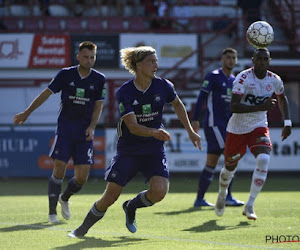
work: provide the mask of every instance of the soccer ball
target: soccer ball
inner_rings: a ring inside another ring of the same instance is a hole
[[[274,32],[272,26],[268,23],[264,21],[259,21],[252,23],[249,27],[246,33],[247,39],[250,45],[256,48],[264,48],[270,45],[274,39]]]

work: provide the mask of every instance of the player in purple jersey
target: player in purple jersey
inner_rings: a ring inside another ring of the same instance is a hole
[[[58,222],[56,209],[58,201],[61,205],[62,216],[66,219],[70,219],[69,200],[70,196],[78,192],[82,187],[88,178],[90,167],[93,162],[93,138],[96,125],[101,115],[105,93],[105,86],[106,80],[104,75],[92,68],[96,59],[97,46],[88,40],[79,44],[79,53],[76,55],[80,65],[67,68],[63,68],[52,80],[47,88],[39,94],[24,112],[17,114],[14,119],[14,124],[23,124],[32,112],[45,102],[51,94],[61,92],[61,104],[54,143],[50,152],[50,156],[54,159],[54,166],[52,175],[50,179],[48,188],[49,204],[49,212],[48,221],[54,223]],[[61,195],[61,188],[65,173],[67,163],[72,156],[75,168],[74,177],[69,180],[66,190]]]
[[[204,110],[203,127],[207,143],[207,151],[206,164],[199,179],[197,197],[194,203],[194,207],[209,206],[213,206],[215,205],[207,201],[203,198],[214,177],[214,172],[219,160],[220,156],[223,152],[225,146],[226,128],[229,119],[231,115],[230,108],[230,104],[232,85],[235,78],[232,74],[232,71],[237,62],[237,51],[232,48],[227,48],[223,50],[221,59],[222,63],[222,67],[207,74],[201,88],[197,101],[192,121],[192,125],[195,132],[198,132],[200,126],[199,121],[202,110]],[[231,185],[230,185],[226,199],[226,206],[241,206],[245,203],[232,197],[231,192]]]
[[[105,178],[108,182],[103,195],[92,207],[81,226],[69,234],[70,237],[76,237],[85,235],[92,226],[105,215],[108,208],[117,200],[126,184],[139,172],[143,174],[150,185],[149,189],[141,192],[134,198],[123,203],[123,207],[126,217],[126,226],[130,232],[134,233],[137,229],[135,219],[136,209],[151,206],[163,199],[167,193],[169,188],[169,173],[163,143],[171,139],[170,135],[164,128],[162,121],[162,116],[163,108],[166,103],[171,103],[179,119],[182,123],[187,131],[190,139],[194,146],[202,149],[200,136],[194,132],[192,127],[189,121],[185,107],[177,95],[173,85],[170,81],[156,76],[158,66],[158,62],[156,52],[152,47],[146,46],[121,49],[121,54],[122,62],[126,69],[136,77],[124,83],[116,93],[121,118],[117,128],[119,137],[117,147],[117,152],[105,174]]]

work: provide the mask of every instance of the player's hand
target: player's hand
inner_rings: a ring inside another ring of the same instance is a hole
[[[199,121],[191,121],[191,124],[193,129],[195,133],[198,133],[200,126]]]
[[[18,125],[21,125],[26,121],[28,117],[25,113],[26,112],[23,112],[16,114],[14,118],[14,124],[16,125],[20,124]]]
[[[91,141],[94,137],[94,131],[96,130],[92,129],[94,128],[88,127],[85,134],[86,136],[86,141]]]
[[[199,148],[199,150],[202,150],[201,138],[200,135],[196,134],[198,133],[192,132],[189,134],[189,137],[192,142],[194,146]]]
[[[273,109],[275,106],[277,102],[277,99],[272,99],[271,97],[269,98],[268,98],[266,102],[264,104],[265,110],[269,111]]]
[[[159,140],[165,141],[169,141],[171,138],[170,133],[165,130],[160,128],[160,129],[155,130],[153,133],[153,137]]]
[[[282,141],[284,141],[291,133],[291,127],[290,126],[287,126],[283,127],[282,133],[281,138],[282,136]]]

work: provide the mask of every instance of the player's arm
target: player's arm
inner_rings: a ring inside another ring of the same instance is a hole
[[[20,124],[20,125],[24,123],[32,112],[45,102],[49,97],[52,93],[50,90],[50,89],[47,88],[41,92],[33,101],[24,112],[19,113],[15,115],[14,119],[14,123],[15,125]]]
[[[95,102],[95,104],[92,115],[90,124],[88,128],[86,130],[86,136],[87,136],[86,140],[89,141],[93,139],[95,129],[98,122],[101,116],[103,108],[103,104],[104,100],[99,100]]]
[[[190,122],[184,105],[178,96],[177,96],[172,103],[171,103],[177,116],[187,131],[189,135],[190,140],[191,140],[195,147],[198,147],[202,151],[201,138],[197,133],[195,133]]]
[[[133,112],[125,115],[122,118],[130,132],[131,133],[138,136],[149,137],[153,137],[159,140],[166,141],[170,140],[171,138],[170,134],[165,130],[163,129],[159,129],[151,128],[138,124],[136,117],[136,116]]]
[[[290,118],[289,105],[287,97],[283,94],[277,96],[278,101],[278,105],[285,122],[284,123],[284,127],[282,131],[282,141],[286,139],[291,133],[291,126],[292,126]]]
[[[196,133],[200,129],[200,125],[199,121],[201,113],[203,109],[204,104],[207,102],[208,93],[204,91],[200,90],[195,107],[195,110],[192,119],[191,123],[192,127]]]
[[[231,102],[230,105],[230,109],[232,113],[247,113],[261,111],[267,111],[272,110],[275,106],[277,101],[276,99],[268,98],[264,103],[257,105],[252,106],[246,105],[241,103],[242,95],[236,94],[232,94]]]

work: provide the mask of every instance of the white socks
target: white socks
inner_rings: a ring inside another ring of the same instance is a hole
[[[262,189],[267,177],[268,167],[270,156],[267,154],[262,153],[256,156],[256,167],[253,173],[250,191],[249,199],[246,205],[247,206],[253,206],[255,200]]]
[[[228,170],[224,167],[223,167],[220,173],[219,178],[219,194],[223,195],[221,196],[226,196],[227,194],[228,187],[232,179],[235,172],[235,170],[231,171]]]

